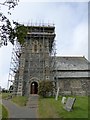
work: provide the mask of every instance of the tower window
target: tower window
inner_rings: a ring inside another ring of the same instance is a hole
[[[34,41],[32,45],[32,52],[36,52],[37,54],[38,50],[38,41]]]
[[[34,47],[34,51],[37,52],[37,45],[35,43]]]
[[[40,51],[42,51],[42,45],[40,43]]]

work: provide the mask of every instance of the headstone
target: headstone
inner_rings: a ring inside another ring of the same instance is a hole
[[[59,91],[60,87],[58,87],[55,100],[58,100]]]
[[[63,97],[61,103],[64,104],[66,103],[66,97]]]
[[[72,111],[76,98],[70,98],[70,96],[67,100],[66,105],[65,103],[64,109],[68,111]]]

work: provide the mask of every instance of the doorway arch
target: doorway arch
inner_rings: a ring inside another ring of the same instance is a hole
[[[33,94],[38,94],[38,83],[35,81],[34,80],[31,84],[31,85],[30,89],[31,87],[30,93]]]

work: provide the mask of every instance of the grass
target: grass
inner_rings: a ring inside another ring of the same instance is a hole
[[[10,100],[20,106],[25,106],[27,102],[28,98],[24,96],[15,96]],[[0,93],[0,97],[3,99],[7,99],[11,94],[12,93],[2,93],[1,95]]]
[[[14,97],[10,100],[20,106],[25,106],[27,102],[28,98],[24,96],[16,96]],[[4,105],[0,104],[0,110],[2,110],[2,116],[1,116],[4,120],[4,118],[8,118],[8,112],[6,108],[5,109]],[[8,96],[12,95],[9,93],[2,93],[1,95],[0,93],[0,97],[4,99],[8,98]]]
[[[59,98],[56,102],[55,98],[40,98],[39,101],[38,116],[40,118],[88,118],[88,97],[83,97],[77,96],[76,99],[74,106],[74,110],[70,112],[69,112],[64,109],[62,104],[61,103],[61,99],[63,98],[59,97]]]
[[[2,119],[7,118],[8,118],[8,111],[5,107],[5,106],[0,103],[0,108],[1,112],[0,110],[1,114],[0,112]],[[0,99],[4,99],[9,98],[7,97],[11,94],[9,93],[0,93]]]
[[[20,106],[25,106],[27,102],[28,98],[24,96],[16,96],[14,97],[10,100]]]
[[[4,105],[0,104],[0,108],[1,112],[0,114],[3,114],[1,115],[2,119],[4,118],[8,118],[8,112],[6,108],[5,109]]]
[[[12,93],[1,93],[0,95],[2,99],[4,99],[8,98],[11,94]]]

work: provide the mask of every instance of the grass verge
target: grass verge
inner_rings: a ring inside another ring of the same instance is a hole
[[[20,106],[25,106],[27,102],[28,98],[24,96],[16,96],[14,97],[10,100]]]
[[[59,98],[56,102],[55,98],[40,98],[39,101],[38,116],[40,118],[88,118],[88,97],[86,97],[76,96],[76,100],[75,102],[73,111],[69,112],[64,109],[62,103],[61,105],[61,101],[62,97],[59,97]]]
[[[10,93],[1,93],[1,97],[2,99],[6,99],[12,94]]]
[[[5,109],[4,105],[0,104],[0,106],[1,114],[0,112],[2,119],[4,118],[8,118],[8,112],[6,108]]]

